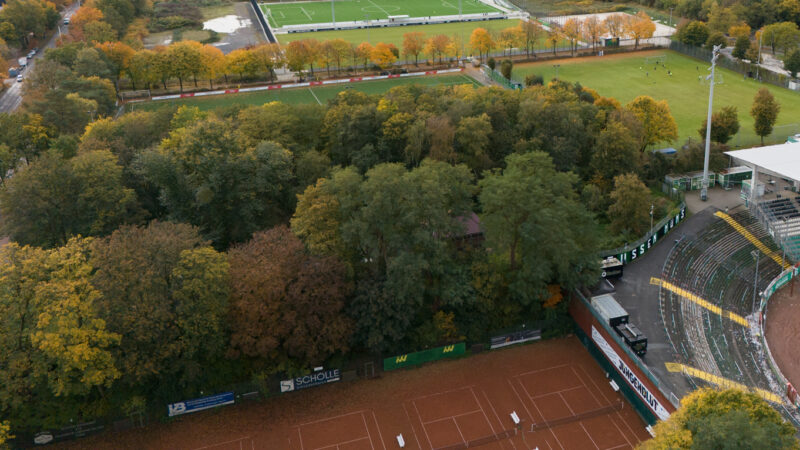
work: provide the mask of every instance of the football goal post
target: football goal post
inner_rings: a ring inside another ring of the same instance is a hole
[[[648,65],[663,64],[666,62],[667,58],[668,57],[664,54],[660,55],[656,55],[650,56],[645,57],[645,65]]]

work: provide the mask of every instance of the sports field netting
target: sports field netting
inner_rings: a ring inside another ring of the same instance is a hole
[[[173,100],[131,103],[126,106],[126,111],[139,110],[152,111],[168,107],[185,105],[190,106],[195,106],[202,110],[208,110],[240,104],[249,105],[261,105],[275,100],[289,104],[311,104],[316,103],[323,104],[345,90],[350,89],[372,94],[380,94],[396,86],[416,84],[425,86],[469,84],[478,87],[479,83],[470,77],[463,74],[449,75],[421,76],[372,81],[357,82],[348,84],[302,88],[288,88],[237,94],[228,94],[204,97],[191,97]]]
[[[500,10],[476,0],[337,0],[333,2],[335,10],[335,18],[337,22],[349,22],[371,20],[386,19],[390,16],[405,15],[412,17],[447,16],[459,15],[459,1],[460,1],[462,14],[474,14],[496,12]],[[300,25],[322,23],[331,23],[333,19],[331,12],[331,2],[324,1],[268,3],[260,5],[263,12],[272,27],[278,28],[290,25]]]

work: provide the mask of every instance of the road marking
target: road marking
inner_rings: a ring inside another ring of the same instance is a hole
[[[664,280],[654,277],[650,277],[650,284],[659,286],[693,302],[706,309],[722,317],[725,317],[743,326],[748,327],[749,325],[747,319],[731,311],[724,310],[718,306],[711,303],[687,290],[686,290]]]
[[[733,388],[749,392],[753,392],[768,401],[779,404],[784,404],[783,398],[769,391],[759,388],[752,388],[740,383],[679,363],[672,363],[666,362],[665,366],[668,371],[673,373],[680,372],[716,385],[723,388]]]
[[[792,266],[784,261],[782,257],[770,249],[730,216],[718,210],[714,215],[724,220],[761,251],[780,265],[783,269],[787,269]]]

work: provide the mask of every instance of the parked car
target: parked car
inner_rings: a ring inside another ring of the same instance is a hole
[[[20,74],[16,76],[18,77],[16,78],[17,82],[22,82],[23,80],[23,75]]]
[[[28,60],[32,59],[35,54],[36,53],[32,50],[27,54],[27,58]]]
[[[70,19],[69,17],[65,17],[63,21],[64,26],[65,25],[69,25],[70,23]]]

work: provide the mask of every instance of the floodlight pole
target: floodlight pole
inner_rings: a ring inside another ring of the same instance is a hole
[[[672,27],[672,12],[674,8],[674,6],[669,8],[670,14],[669,22],[669,26]]]
[[[331,4],[332,18],[333,28],[336,29],[335,13],[334,4],[334,0],[331,0]]]
[[[759,31],[758,55],[758,59],[756,62],[757,69],[756,80],[760,82],[759,74],[761,55],[762,42],[763,34],[763,29]]]
[[[760,253],[758,250],[755,250],[750,253],[756,261],[756,265],[754,278],[753,293],[753,310],[755,310],[756,297],[757,293],[758,272]]]
[[[459,19],[463,18],[462,17],[462,0],[459,0]]]
[[[713,95],[715,79],[715,67],[722,45],[715,45],[712,52],[711,66],[710,85],[706,129],[705,149],[704,166],[702,184],[701,194],[700,196],[702,201],[706,201],[709,181],[708,171],[710,151],[710,144],[712,115]]]

